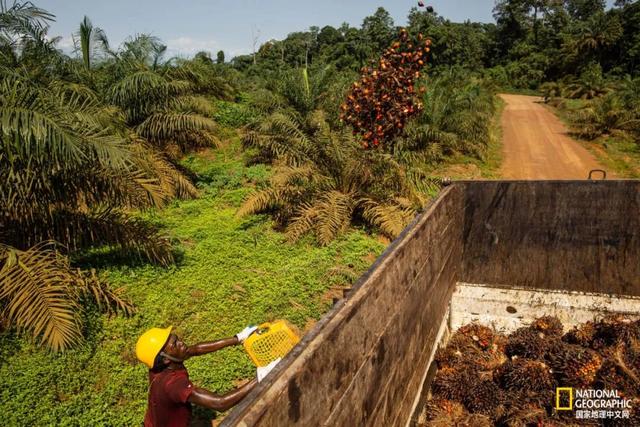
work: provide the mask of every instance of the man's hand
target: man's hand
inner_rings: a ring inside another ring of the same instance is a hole
[[[258,382],[261,382],[281,360],[281,358],[278,358],[269,364],[263,367],[258,367],[256,371],[257,377]]]
[[[253,332],[257,330],[257,326],[249,326],[245,328],[242,331],[235,335],[239,342],[241,343],[245,341]]]

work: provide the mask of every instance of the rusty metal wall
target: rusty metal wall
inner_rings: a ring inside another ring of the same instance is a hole
[[[461,280],[465,282],[631,295],[640,296],[640,181],[570,181],[500,182],[464,182],[465,194],[464,254]]]
[[[340,302],[316,326],[277,368],[267,381],[261,384],[224,420],[223,425],[254,426],[383,426],[404,425],[408,419],[432,352],[437,343],[436,336],[446,313],[459,271],[462,248],[463,212],[461,208],[464,194],[462,186],[453,186],[444,190],[440,196],[387,250],[383,255],[360,280],[348,298]]]

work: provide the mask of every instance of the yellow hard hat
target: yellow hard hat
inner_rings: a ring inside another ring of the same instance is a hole
[[[151,369],[153,368],[154,362],[156,357],[167,341],[172,329],[172,326],[165,328],[154,328],[150,329],[140,336],[136,344],[136,354],[137,358]]]

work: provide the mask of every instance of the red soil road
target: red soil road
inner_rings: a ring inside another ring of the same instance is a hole
[[[538,97],[501,94],[500,96],[506,103],[501,120],[503,135],[503,164],[501,170],[501,176],[505,179],[532,180],[544,180],[587,179],[589,172],[594,169],[606,169],[598,163],[594,156],[582,146],[568,136],[567,129],[559,119],[541,104],[542,99]],[[599,179],[601,174],[594,176]]]

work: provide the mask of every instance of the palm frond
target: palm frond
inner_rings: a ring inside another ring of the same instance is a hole
[[[3,313],[4,318],[21,330],[27,330],[37,337],[41,337],[41,342],[56,351],[67,348],[77,342],[81,336],[78,316],[79,304],[68,290],[79,279],[69,268],[66,259],[53,249],[49,241],[25,251],[21,251],[2,245],[0,249],[0,261],[2,265],[0,272],[0,300],[6,304]]]
[[[278,206],[281,200],[280,197],[280,193],[278,189],[268,188],[253,193],[244,201],[237,213],[237,217],[243,217],[249,215],[266,211],[274,208]]]
[[[317,205],[316,224],[316,234],[320,244],[327,245],[341,233],[347,229],[351,222],[353,213],[355,206],[354,195],[349,193],[343,193],[339,191],[330,191],[325,194]]]
[[[48,23],[54,20],[54,15],[36,6],[30,2],[13,2],[10,7],[5,0],[0,2],[0,43],[12,46],[18,38],[28,36],[32,38],[36,38],[48,27]]]
[[[207,117],[212,117],[215,113],[215,109],[211,101],[202,96],[187,95],[183,95],[173,99],[171,103],[171,108],[180,112],[195,113]]]
[[[286,229],[286,235],[289,240],[296,241],[301,238],[305,234],[313,230],[316,223],[317,216],[319,211],[318,207],[309,203],[302,203],[298,208],[295,216],[290,221]]]
[[[211,131],[215,130],[216,126],[215,121],[199,115],[187,113],[163,112],[157,112],[146,118],[136,129],[141,136],[152,142],[176,140],[186,133],[190,132]]]
[[[79,270],[77,272],[79,279],[80,286],[78,291],[81,297],[95,302],[102,311],[111,314],[121,313],[127,316],[131,315],[135,312],[135,308],[132,303],[123,296],[123,288],[113,290],[103,281],[97,276],[95,269],[92,269],[86,272]]]
[[[293,166],[299,165],[307,160],[315,148],[308,136],[304,131],[300,123],[293,117],[283,113],[274,113],[264,120],[254,129],[249,130],[243,138],[243,144],[248,147],[253,147],[265,151],[272,160],[280,159]]]
[[[87,274],[71,268],[68,259],[58,252],[56,242],[44,241],[24,251],[6,245],[0,244],[0,301],[3,306],[2,317],[19,330],[29,333],[43,344],[55,351],[64,350],[81,340],[82,332],[79,316],[82,310],[79,298],[83,297],[94,301],[107,312],[121,311],[126,314],[133,313],[133,305],[121,296],[121,291],[112,291],[96,277],[94,270]]]
[[[175,96],[187,94],[192,85],[188,82],[173,80],[168,80],[156,72],[147,70],[142,70],[127,75],[121,80],[112,86],[108,94],[109,101],[123,109],[126,115],[127,121],[135,126],[142,121],[150,114],[156,111],[165,109]]]
[[[398,236],[414,217],[416,212],[412,207],[404,207],[397,203],[381,203],[375,200],[364,198],[359,201],[359,205],[362,207],[363,217],[371,224],[378,227],[387,236],[392,239]]]

